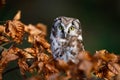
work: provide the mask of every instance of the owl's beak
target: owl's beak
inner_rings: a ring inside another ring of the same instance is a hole
[[[66,31],[63,31],[64,35],[63,33],[63,38],[66,38],[67,36],[67,35]]]
[[[66,39],[67,35],[67,34],[64,35]]]
[[[66,33],[62,36],[65,36],[62,38],[67,38],[67,34]]]

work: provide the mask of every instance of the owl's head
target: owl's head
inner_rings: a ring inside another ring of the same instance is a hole
[[[59,17],[55,19],[54,22],[52,29],[53,35],[55,37],[64,39],[65,38],[66,39],[72,36],[76,36],[79,37],[77,36],[82,35],[82,31],[81,27],[80,22],[78,19],[67,17]]]

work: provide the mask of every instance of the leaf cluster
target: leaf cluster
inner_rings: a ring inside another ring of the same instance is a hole
[[[79,63],[75,64],[71,62],[71,61],[67,63],[62,60],[54,60],[50,49],[50,44],[47,42],[46,37],[47,33],[47,29],[45,25],[40,23],[36,25],[31,25],[33,24],[26,25],[20,21],[20,10],[16,15],[13,20],[8,20],[4,25],[0,25],[0,47],[1,51],[0,60],[0,80],[2,80],[2,75],[8,63],[14,60],[17,60],[21,74],[24,78],[26,80],[120,80],[120,56],[113,53],[109,53],[109,52],[105,50],[95,51],[97,52],[93,55],[86,51],[83,51],[78,54]],[[31,47],[23,48],[18,47],[17,45],[21,45],[23,42],[24,36],[27,35],[27,41],[32,45]],[[26,72],[32,73],[36,72],[37,73],[36,76],[34,76],[30,78],[26,77]],[[12,43],[9,48],[5,48],[4,45],[11,43]]]

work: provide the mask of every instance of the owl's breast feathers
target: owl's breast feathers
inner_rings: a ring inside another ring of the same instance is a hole
[[[71,37],[68,39],[63,39],[58,37],[53,39],[57,40],[54,42],[52,42],[58,45],[52,45],[52,48],[54,48],[54,50],[53,54],[55,58],[61,59],[66,61],[67,63],[70,59],[72,62],[75,62],[77,58],[77,54],[78,55],[80,51],[84,50],[84,46],[83,45],[77,36],[73,36],[75,37]]]

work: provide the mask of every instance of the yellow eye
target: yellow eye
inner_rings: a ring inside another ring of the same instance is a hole
[[[64,29],[60,24],[59,28],[60,30],[64,30]]]
[[[69,29],[71,31],[75,29],[72,25]]]

